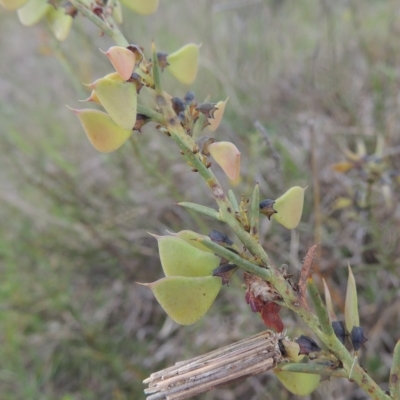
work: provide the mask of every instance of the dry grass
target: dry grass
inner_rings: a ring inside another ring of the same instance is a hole
[[[57,48],[43,27],[21,28],[14,15],[2,12],[0,19],[0,145],[0,223],[0,399],[56,399],[71,400],[144,398],[142,380],[155,370],[259,332],[264,326],[245,304],[240,277],[223,290],[210,312],[195,326],[179,327],[168,320],[147,289],[134,284],[138,281],[152,281],[162,276],[155,241],[145,232],[190,229],[204,233],[224,227],[181,210],[173,203],[184,200],[214,206],[204,184],[183,164],[174,145],[149,126],[118,152],[108,156],[97,154],[86,141],[80,126],[63,105],[80,106],[77,100],[87,97],[79,82],[89,82],[110,70],[97,48],[105,49],[112,43],[80,18],[72,37]],[[162,1],[158,14],[141,19],[129,13],[123,29],[130,40],[146,47],[153,37],[161,50],[172,51],[187,42],[203,43],[199,79],[192,88],[200,100],[210,94],[214,101],[230,97],[227,115],[216,137],[234,141],[243,153],[243,179],[235,193],[250,193],[254,180],[260,181],[263,198],[275,198],[293,184],[309,185],[302,224],[294,234],[263,220],[262,231],[264,246],[278,264],[286,263],[295,274],[309,246],[321,240],[319,272],[330,284],[339,315],[343,309],[347,262],[351,263],[359,288],[361,319],[369,339],[362,353],[362,362],[376,380],[385,387],[390,366],[390,355],[399,334],[400,234],[399,184],[392,173],[392,207],[385,206],[381,182],[373,183],[370,192],[365,176],[356,170],[345,175],[332,172],[331,164],[344,160],[343,147],[355,148],[357,140],[362,140],[372,154],[378,134],[384,138],[386,150],[399,146],[400,120],[398,98],[400,75],[400,9],[396,1],[303,2],[275,1]],[[205,400],[292,399],[271,375],[264,375],[198,397]],[[352,383],[329,381],[312,398],[367,399]],[[344,196],[363,200],[369,192],[368,209],[360,207],[360,201],[345,209],[334,209],[336,199]],[[290,336],[310,333],[289,314],[282,313]],[[396,154],[385,158],[384,171],[400,170],[400,157]],[[187,89],[166,76],[167,91],[181,97]],[[258,119],[266,128],[268,143],[253,124]],[[320,186],[319,212],[314,202],[315,182]],[[311,168],[312,153],[317,167]],[[280,155],[278,165],[273,151]]]

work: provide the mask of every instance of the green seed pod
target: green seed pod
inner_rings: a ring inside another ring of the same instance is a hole
[[[212,271],[220,264],[220,258],[209,252],[203,251],[177,236],[155,236],[158,241],[160,259],[161,261],[162,267],[166,276],[174,276],[197,277],[212,275]]]
[[[284,371],[275,372],[275,374],[284,386],[292,393],[299,396],[306,396],[312,393],[319,385],[321,377],[320,375],[305,373],[294,372]]]
[[[208,311],[215,299],[222,285],[221,278],[209,276],[205,277],[190,277],[172,276],[164,278],[152,283],[146,284],[141,284],[150,288],[160,305],[172,320],[181,325],[190,325],[196,322]]]
[[[15,10],[25,5],[29,0],[0,0],[0,5],[4,7],[5,9],[10,10]]]
[[[100,152],[107,153],[114,151],[124,144],[132,134],[132,130],[125,130],[117,125],[109,115],[101,111],[89,109],[77,110],[71,109],[77,114],[91,144]]]
[[[272,215],[272,218],[276,220],[288,229],[295,229],[298,225],[300,221],[302,215],[304,199],[304,192],[306,188],[302,188],[297,186],[291,188],[274,202],[273,207],[277,213]]]
[[[136,86],[128,82],[121,82],[104,77],[96,81],[90,86],[95,92],[102,105],[116,123],[122,128],[128,130],[132,130],[136,122],[137,106],[137,95]]]
[[[73,20],[71,16],[66,14],[64,8],[60,8],[56,9],[55,8],[51,8],[46,16],[47,21],[51,30],[55,36],[60,42],[66,39],[70,31]]]
[[[168,55],[167,57],[167,61],[169,65],[166,68],[173,76],[181,82],[188,85],[194,82],[197,74],[199,55],[199,46],[194,44],[189,44],[184,46],[175,52]]]
[[[30,0],[29,2],[17,11],[18,17],[21,23],[26,26],[32,26],[36,24],[51,10],[52,6],[48,4],[47,0]]]
[[[198,249],[207,252],[212,253],[214,252],[196,240],[197,239],[208,239],[208,236],[199,234],[193,231],[189,230],[183,230],[181,231],[176,233],[172,233],[168,232],[173,236],[174,236],[178,237],[188,243],[192,246]]]
[[[146,15],[154,13],[157,9],[158,8],[159,0],[144,0],[146,1],[140,0],[120,0],[122,4],[129,8],[135,12],[142,15]]]
[[[207,148],[209,152],[214,159],[220,166],[226,174],[232,181],[236,181],[239,177],[240,173],[240,153],[236,146],[232,143],[228,142],[215,142],[210,144],[209,144]]]

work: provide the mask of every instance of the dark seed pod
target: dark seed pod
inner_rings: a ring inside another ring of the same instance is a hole
[[[226,286],[229,282],[230,277],[235,273],[238,268],[235,264],[223,264],[213,270],[213,276],[218,276],[222,278],[222,284]]]
[[[346,334],[344,322],[342,321],[333,321],[332,323],[332,327],[334,331],[335,334],[341,343],[344,344],[345,342],[345,338]]]
[[[203,103],[196,107],[195,109],[203,114],[208,118],[214,118],[214,114],[217,109],[215,103]]]
[[[309,353],[322,351],[321,350],[321,349],[316,342],[312,339],[304,335],[301,335],[296,341],[300,347],[300,351],[299,354],[303,354],[308,355]]]
[[[195,95],[193,91],[189,91],[185,94],[184,99],[185,103],[188,105],[192,105],[195,99]]]
[[[185,103],[179,98],[177,97],[171,98],[172,106],[174,110],[177,115],[185,110]]]
[[[159,52],[158,51],[157,56],[158,62],[161,69],[161,71],[163,71],[165,67],[169,66],[169,64],[167,60],[168,54],[169,53]]]
[[[260,206],[260,213],[261,213],[267,216],[269,220],[273,214],[277,213],[277,212],[273,207],[275,201],[270,199],[266,199],[261,202],[259,206]]]
[[[229,246],[233,245],[233,243],[229,238],[228,236],[222,233],[215,230],[214,230],[208,235],[212,241],[221,245],[225,247],[225,246]]]
[[[139,46],[134,44],[130,44],[127,48],[128,49],[134,53],[136,58],[136,63],[138,64],[142,61],[143,57],[144,59],[143,48]]]
[[[139,94],[142,87],[144,86],[141,79],[140,75],[139,75],[135,72],[133,72],[128,82],[131,82],[135,84],[136,86],[137,93]]]
[[[137,131],[141,132],[141,128],[148,122],[149,122],[150,118],[147,116],[143,114],[137,114],[135,125],[133,129],[133,130],[137,130]]]
[[[215,139],[207,136],[202,136],[196,140],[196,143],[200,152],[204,155],[208,157],[210,154],[208,150],[208,145],[209,145],[215,142]]]
[[[355,351],[358,351],[363,344],[368,340],[365,336],[364,333],[364,328],[362,327],[358,327],[354,326],[351,333],[351,340]]]

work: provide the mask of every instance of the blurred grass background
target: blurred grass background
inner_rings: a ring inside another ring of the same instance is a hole
[[[0,400],[144,399],[142,380],[158,369],[264,330],[258,314],[252,314],[245,302],[240,275],[224,288],[208,314],[194,326],[180,327],[168,320],[148,289],[134,283],[153,281],[162,276],[155,240],[147,234],[190,229],[207,234],[214,228],[232,235],[226,228],[180,209],[174,203],[185,200],[213,206],[213,201],[204,184],[184,165],[174,144],[148,125],[118,152],[102,156],[90,146],[76,118],[64,106],[82,107],[78,100],[88,96],[81,82],[91,82],[112,69],[98,48],[107,49],[112,43],[80,16],[68,41],[57,45],[44,26],[22,28],[14,13],[0,11],[0,205]],[[321,241],[321,256],[316,271],[319,286],[323,276],[332,290],[337,313],[342,316],[348,266],[350,262],[358,284],[361,320],[369,340],[361,353],[361,362],[380,385],[386,388],[392,351],[400,331],[400,217],[398,176],[400,136],[399,94],[400,78],[400,5],[394,0],[301,1],[275,0],[161,0],[158,13],[143,18],[126,11],[123,30],[130,41],[148,48],[153,37],[159,50],[171,52],[188,42],[202,43],[200,68],[197,81],[191,88],[199,101],[210,94],[212,102],[230,97],[224,120],[215,137],[235,142],[242,153],[242,182],[234,189],[237,195],[250,194],[255,181],[260,181],[262,198],[276,198],[294,184],[309,186],[301,226],[293,233],[263,219],[261,240],[277,264],[287,264],[296,277],[309,245]],[[197,397],[205,400],[294,399],[267,373]],[[353,383],[335,380],[324,382],[311,399],[368,399]],[[372,156],[381,137],[384,157],[374,157],[345,174],[335,172],[331,166],[346,159],[344,150],[364,147]],[[282,312],[289,336],[312,333],[288,312]],[[187,89],[165,73],[165,85],[169,94],[182,97]],[[217,167],[214,167],[226,189],[230,186]],[[257,120],[265,130],[254,128]]]

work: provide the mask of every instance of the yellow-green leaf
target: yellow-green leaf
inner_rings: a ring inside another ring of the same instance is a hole
[[[351,332],[354,326],[359,327],[360,325],[358,310],[358,304],[356,284],[353,274],[349,264],[348,268],[349,272],[346,295],[345,306],[345,320],[347,331]]]
[[[144,284],[152,290],[157,300],[170,318],[179,324],[184,325],[189,325],[196,322],[208,311],[215,299],[222,285],[222,278],[209,276],[205,277],[192,277],[170,276],[149,284]]]
[[[126,130],[118,126],[109,115],[101,111],[89,109],[85,109],[83,110],[72,110],[77,114],[91,144],[100,152],[106,153],[114,151],[124,144],[132,134],[132,130]]]
[[[210,144],[209,144],[207,149],[216,162],[217,162],[231,180],[234,181],[238,179],[240,174],[240,153],[236,146],[232,143],[228,142],[215,142]]]
[[[272,218],[276,220],[288,229],[295,229],[298,225],[300,221],[302,215],[304,199],[304,192],[306,188],[302,188],[297,186],[291,188],[275,201],[273,207],[277,213],[272,215],[271,219]]]
[[[139,14],[144,15],[152,14],[153,13],[157,10],[159,2],[159,0],[120,0],[122,4]]]
[[[0,0],[0,5],[4,7],[5,9],[10,10],[15,10],[25,5],[29,0]]]
[[[166,276],[175,276],[198,277],[211,275],[213,270],[220,264],[220,258],[209,252],[203,251],[195,247],[184,240],[176,236],[155,236],[158,241],[160,259],[161,261],[162,267]]]
[[[60,42],[66,39],[70,31],[73,20],[71,16],[66,14],[64,8],[59,8],[57,9],[53,8],[49,10],[46,16],[49,26],[51,30],[55,36]]]
[[[292,393],[299,396],[306,396],[312,393],[319,385],[321,379],[320,375],[304,373],[284,371],[275,372],[275,374],[284,386]]]
[[[36,24],[49,12],[52,7],[46,0],[31,0],[17,11],[18,17],[21,23],[26,26],[32,26]]]
[[[167,58],[167,62],[170,64],[166,67],[172,75],[181,82],[185,84],[189,84],[193,83],[196,78],[198,68],[199,56],[199,46],[195,44],[189,44],[184,46],[175,52],[168,55]]]
[[[124,81],[128,80],[131,76],[135,66],[136,61],[136,57],[134,53],[130,50],[124,47],[118,46],[113,46],[108,49],[108,51],[104,53],[108,58],[118,73]]]
[[[129,82],[122,82],[104,77],[96,81],[91,85],[102,105],[116,123],[122,128],[128,130],[132,130],[136,122],[137,104],[137,95],[136,86]]]

